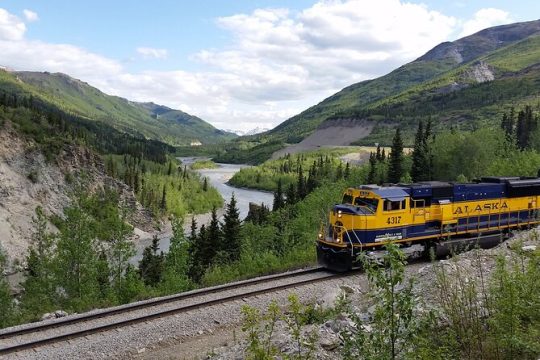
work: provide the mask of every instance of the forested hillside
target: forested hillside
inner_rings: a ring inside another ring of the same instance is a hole
[[[466,104],[455,104],[462,109],[474,107],[479,115],[472,114],[471,118],[486,118],[490,113],[476,108],[476,104],[483,107],[483,103],[473,96],[474,94],[461,91],[472,85],[495,79],[505,79],[515,87],[522,87],[518,85],[524,75],[520,72],[527,67],[540,62],[536,35],[540,30],[540,20],[489,28],[467,37],[455,41],[440,44],[418,59],[395,70],[384,76],[352,85],[346,88],[317,105],[290,119],[264,135],[294,143],[303,138],[315,129],[324,120],[343,117],[368,118],[376,121],[383,120],[400,122],[402,117],[416,116],[406,111],[387,113],[385,108],[399,101],[407,110],[415,104],[407,104],[407,97],[423,98],[425,88],[431,88],[431,92],[443,96],[448,93],[468,100]],[[426,104],[433,105],[422,111],[441,120],[448,118],[445,107],[439,106],[428,98],[418,107],[423,109]],[[537,94],[537,89],[526,88],[512,98],[515,99]],[[485,69],[487,74],[481,74],[480,63],[485,64],[481,68]],[[528,74],[526,78],[535,77],[536,74]],[[369,109],[376,111],[364,113]]]
[[[110,96],[91,86],[81,81],[60,73],[16,72],[8,72],[0,69],[0,96],[16,96],[20,98],[30,98],[50,107],[54,107],[67,113],[102,124],[106,124],[111,127],[134,136],[157,140],[173,145],[188,145],[193,141],[199,141],[203,143],[215,143],[234,138],[234,134],[224,132],[215,128],[201,119],[183,112],[151,103],[138,103],[114,96]]]
[[[486,126],[495,126],[500,119],[498,115],[514,106],[535,103],[540,95],[540,20],[493,27],[455,41],[440,44],[421,57],[381,77],[351,85],[314,106],[291,118],[266,133],[238,139],[219,158],[228,160],[247,159],[257,163],[262,157],[252,158],[250,149],[257,149],[257,154],[266,154],[287,143],[298,143],[319,128],[327,130],[346,122],[352,129],[355,123],[369,129],[368,135],[364,132],[350,144],[371,145],[375,143],[390,144],[395,128],[399,124],[406,145],[412,145],[416,126],[419,119],[432,120],[434,133],[451,127],[472,130]]]

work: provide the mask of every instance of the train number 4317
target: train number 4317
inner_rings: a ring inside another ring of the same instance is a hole
[[[395,217],[389,217],[387,220],[387,224],[400,224],[401,222],[401,216],[397,216]]]

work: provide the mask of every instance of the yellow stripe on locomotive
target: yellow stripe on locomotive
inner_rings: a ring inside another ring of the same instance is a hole
[[[343,197],[342,203],[334,206],[330,214],[328,226],[322,226],[317,243],[317,250],[319,263],[338,270],[345,270],[351,267],[359,251],[377,249],[390,242],[402,243],[406,245],[421,244],[426,251],[435,244],[442,245],[463,237],[466,242],[473,243],[472,237],[487,234],[499,234],[515,227],[530,226],[539,222],[538,212],[540,189],[540,178],[494,177],[486,177],[477,182],[465,184],[438,182],[425,182],[408,185],[382,187],[370,185],[347,189]]]

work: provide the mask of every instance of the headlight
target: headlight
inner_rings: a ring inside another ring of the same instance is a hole
[[[342,210],[338,210],[338,214],[337,217],[340,218],[342,217]]]
[[[323,233],[318,233],[318,237],[321,241],[323,238]]]

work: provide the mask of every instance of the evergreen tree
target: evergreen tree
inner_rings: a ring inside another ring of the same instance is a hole
[[[199,233],[197,236],[197,225],[194,217],[193,216],[190,231],[190,235],[188,239],[189,245],[188,251],[189,257],[188,274],[189,278],[198,283],[202,277],[204,272],[203,263],[203,242],[200,240],[206,238],[205,231],[205,227],[206,226],[202,225]]]
[[[516,134],[517,144],[520,149],[524,149],[527,147],[528,141],[528,122],[527,120],[525,111],[521,110],[518,114],[516,130]]]
[[[134,182],[134,190],[135,194],[138,194],[140,190],[140,184],[139,175],[139,171],[135,171]]]
[[[152,240],[152,244],[144,249],[142,258],[139,264],[139,272],[142,279],[146,285],[152,286],[156,286],[160,281],[162,277],[163,267],[163,261],[164,257],[162,252],[158,255],[159,245],[159,240],[156,234]]]
[[[349,179],[349,178],[351,174],[350,165],[347,161],[344,173],[344,179]]]
[[[305,178],[303,174],[302,166],[300,164],[298,171],[297,185],[297,189],[296,194],[299,200],[302,200],[307,194],[307,188]]]
[[[239,260],[241,248],[241,223],[240,216],[235,197],[233,192],[230,202],[227,205],[222,228],[221,229],[223,236],[224,252],[230,261],[234,261]]]
[[[259,206],[250,204],[250,208],[248,214],[245,219],[244,222],[250,222],[256,225],[264,225],[268,223],[269,220],[270,210],[264,203]]]
[[[369,171],[367,179],[367,183],[370,184],[376,184],[377,182],[375,176],[376,178],[376,170],[377,162],[375,154],[372,152],[370,152],[369,165]]]
[[[430,141],[430,137],[432,136],[432,120],[430,117],[427,122],[427,123],[424,134],[424,142],[426,146],[428,145]]]
[[[290,183],[286,193],[286,204],[289,205],[295,204],[297,202],[296,191],[294,185],[294,184]]]
[[[309,172],[306,184],[306,194],[308,194],[312,192],[318,185],[318,182],[316,178],[315,168],[313,167],[312,167]]]
[[[343,169],[341,161],[336,169],[336,171],[335,180],[338,181],[342,179],[343,177]]]
[[[211,220],[208,226],[207,237],[208,245],[206,249],[207,255],[206,253],[207,258],[204,264],[206,269],[216,260],[216,256],[218,252],[226,248],[225,242],[223,240],[223,235],[220,228],[220,223],[217,216],[217,211],[215,207],[214,207],[211,213]]]
[[[380,145],[378,143],[376,151],[376,156],[375,156],[377,161],[381,161],[382,160],[382,156],[381,149]]]
[[[526,148],[530,148],[532,143],[532,135],[536,133],[537,127],[537,119],[533,114],[532,108],[530,105],[526,105],[524,112],[525,112],[526,126],[527,130],[526,139]]]
[[[274,198],[272,210],[276,211],[283,207],[285,204],[283,196],[282,183],[282,181],[280,177],[278,180],[276,193],[275,191],[274,196]]]
[[[389,182],[394,183],[398,183],[403,175],[403,143],[402,141],[399,126],[396,130],[395,135],[393,139],[391,152],[390,157],[390,161],[388,177]]]
[[[508,136],[509,123],[508,114],[505,112],[504,111],[501,123],[501,129],[505,131],[506,135]]]
[[[429,180],[429,161],[427,151],[427,147],[425,135],[423,131],[423,122],[420,120],[414,143],[414,147],[412,155],[412,163],[411,174],[412,181],[416,182],[420,181]]]
[[[107,298],[110,288],[110,275],[111,271],[110,271],[106,253],[102,250],[99,254],[98,259],[96,265],[96,273],[99,293],[102,298]]]
[[[208,181],[206,177],[204,177],[203,184],[203,188],[202,186],[203,191],[206,191],[204,192],[208,191]]]
[[[166,209],[166,185],[164,184],[163,186],[161,202],[160,201],[160,206],[161,210],[165,211]]]

